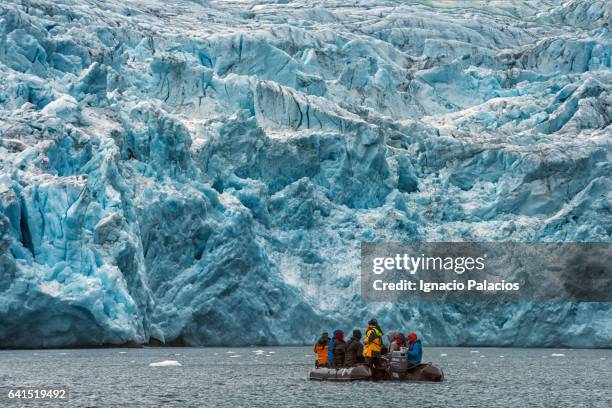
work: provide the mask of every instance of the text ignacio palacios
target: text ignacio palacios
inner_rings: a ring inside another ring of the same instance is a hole
[[[479,257],[448,257],[419,255],[413,256],[406,253],[388,257],[376,257],[372,259],[372,274],[381,275],[387,271],[401,271],[413,276],[419,272],[436,271],[453,272],[459,275],[472,271],[483,271],[486,267],[486,254]],[[468,279],[466,283],[456,280],[442,282],[433,282],[422,279],[415,280],[409,279],[402,279],[391,282],[387,282],[381,279],[375,279],[372,283],[374,291],[421,291],[427,293],[434,291],[516,291],[520,289],[519,283],[506,282],[505,280],[494,282],[484,280]]]

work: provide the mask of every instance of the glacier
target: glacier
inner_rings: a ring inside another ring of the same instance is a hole
[[[386,329],[416,330],[428,345],[612,347],[612,305],[608,303],[364,303],[359,297],[360,242],[482,241],[553,242],[610,242],[612,238],[612,61],[612,4],[603,0],[519,0],[511,2],[428,0],[229,1],[93,0],[0,0],[0,348],[56,347],[137,344],[202,345],[281,345],[310,343],[323,330],[360,328],[374,315]]]

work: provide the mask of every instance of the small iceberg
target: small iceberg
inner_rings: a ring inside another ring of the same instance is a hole
[[[266,352],[263,350],[256,350],[251,352],[253,352],[253,353],[261,355],[262,354]]]
[[[439,355],[442,357],[445,357],[449,355],[444,353]]]
[[[119,354],[126,354],[128,353],[124,351],[120,351]]]
[[[270,351],[269,354],[275,354],[275,352],[274,351]]]
[[[152,363],[149,364],[150,367],[160,367],[177,366],[181,366],[181,365],[178,361],[172,360],[164,360],[164,361]]]
[[[240,355],[234,354],[233,354],[228,357],[233,358],[240,357]]]
[[[503,355],[498,356],[501,358],[505,358],[505,356]]]
[[[551,356],[554,357],[565,357],[565,354],[561,353],[552,353]]]

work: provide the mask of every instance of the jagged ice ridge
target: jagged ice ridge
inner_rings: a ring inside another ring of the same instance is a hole
[[[410,328],[419,332],[427,344],[529,346],[612,346],[612,306],[608,303],[461,303],[365,304],[359,300],[359,250],[361,241],[447,241],[610,242],[612,233],[611,124],[612,113],[611,4],[605,1],[526,0],[513,2],[457,1],[191,1],[1,0],[0,5],[0,347],[42,347],[159,342],[190,345],[248,344],[300,344],[311,341],[323,329],[360,327],[374,314],[388,328]]]

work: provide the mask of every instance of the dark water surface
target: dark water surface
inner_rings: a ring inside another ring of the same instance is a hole
[[[370,382],[328,383],[308,381],[307,377],[313,358],[309,347],[285,347],[281,348],[175,348],[0,351],[0,387],[70,387],[70,401],[62,403],[31,402],[26,406],[99,407],[133,407],[152,406],[175,407],[264,407],[277,406],[300,407],[318,406],[347,407],[443,406],[460,407],[612,407],[612,350],[505,349],[497,348],[425,348],[424,361],[432,361],[445,371],[446,380],[443,384]],[[149,363],[176,359],[182,366],[166,367],[150,367]],[[4,397],[0,401],[1,407],[24,406],[22,402],[9,401]]]

